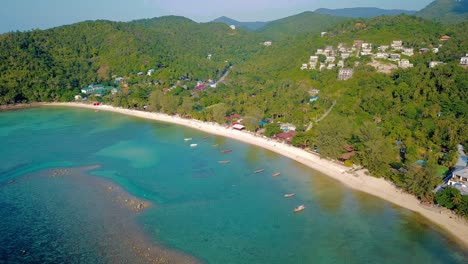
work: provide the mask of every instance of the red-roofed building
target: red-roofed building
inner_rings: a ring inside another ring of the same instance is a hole
[[[165,93],[169,91],[171,89],[167,88],[163,88],[162,91]]]
[[[289,142],[291,142],[292,138],[298,133],[295,131],[287,131],[289,132],[285,132],[277,134],[272,138],[282,140]]]
[[[354,149],[351,145],[347,144],[343,147],[346,149],[347,153],[344,153],[341,158],[342,161],[344,161],[348,160],[353,157],[356,153],[354,150]]]

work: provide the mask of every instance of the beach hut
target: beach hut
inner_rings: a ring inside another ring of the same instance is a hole
[[[241,124],[234,124],[232,127],[232,128],[237,130],[241,130],[245,129],[245,126]]]

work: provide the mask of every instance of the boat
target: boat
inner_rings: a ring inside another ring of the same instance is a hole
[[[230,160],[222,160],[218,161],[218,163],[223,164],[230,163]]]
[[[260,173],[264,171],[264,169],[261,169],[254,171],[254,173]]]
[[[190,147],[195,147],[199,144],[190,144]]]
[[[294,213],[297,213],[302,211],[306,208],[305,207],[304,205],[301,205],[299,206],[295,208],[294,208],[293,212],[294,210]]]
[[[191,138],[184,138],[184,141],[191,141],[193,139]]]
[[[282,173],[278,172],[271,175],[274,177],[276,177],[280,175]]]
[[[291,193],[289,194],[284,194],[285,199],[286,198],[289,198],[295,196],[295,193]]]
[[[232,149],[228,149],[224,150],[221,150],[222,153],[227,153],[232,152]]]

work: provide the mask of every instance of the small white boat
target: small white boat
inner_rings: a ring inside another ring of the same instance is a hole
[[[191,138],[184,138],[184,141],[191,141],[193,139]]]
[[[294,213],[297,213],[302,211],[306,208],[305,207],[304,205],[301,205],[299,206],[295,208],[294,208],[293,212],[294,210]]]
[[[199,144],[190,144],[190,147],[195,147]]]
[[[260,173],[264,171],[264,169],[260,169],[253,172],[257,174],[258,173]]]
[[[285,198],[289,198],[295,196],[295,194],[293,193],[289,193],[291,194],[285,194],[284,196]]]
[[[230,163],[230,160],[222,160],[218,161],[218,163],[223,164]]]
[[[276,177],[280,175],[282,173],[278,172],[271,175],[274,177]]]

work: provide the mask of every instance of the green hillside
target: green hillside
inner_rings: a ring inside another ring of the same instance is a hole
[[[185,18],[177,17],[164,17],[153,19],[141,20],[128,23],[121,23],[105,21],[84,22],[42,31],[19,32],[0,35],[0,92],[1,104],[25,99],[31,101],[45,101],[69,98],[81,87],[87,86],[92,83],[112,83],[112,76],[124,76],[132,83],[138,82],[137,73],[155,69],[155,75],[145,78],[145,82],[169,86],[182,77],[192,80],[218,78],[230,64],[239,62],[257,49],[259,39],[245,32],[233,31],[227,26],[216,23],[199,24]],[[208,54],[212,54],[211,59],[207,58]]]
[[[292,16],[277,20],[268,23],[263,27],[256,31],[266,37],[266,39],[277,40],[288,37],[303,33],[316,33],[318,34],[322,31],[326,31],[337,23],[342,21],[346,19],[346,18],[327,15],[320,14],[312,12],[304,12],[297,15]]]
[[[451,24],[463,22],[468,20],[468,0],[436,0],[420,11],[415,15],[426,19],[431,19],[446,24]]]
[[[314,12],[322,14],[326,14],[336,16],[350,17],[357,18],[369,18],[386,15],[387,16],[393,16],[403,14],[412,15],[417,12],[415,11],[404,10],[398,9],[393,9],[389,10],[377,8],[369,7],[358,7],[354,8],[330,9],[325,8],[321,8],[314,11]]]

